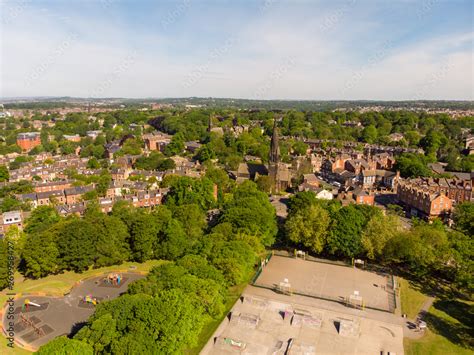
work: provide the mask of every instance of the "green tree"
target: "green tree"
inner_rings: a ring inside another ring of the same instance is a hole
[[[103,171],[100,176],[97,183],[96,190],[95,190],[99,196],[105,196],[108,189],[112,181],[112,177],[111,176],[107,171]]]
[[[65,336],[60,337],[56,338],[41,347],[36,353],[40,355],[68,355],[72,354],[79,355],[93,355],[94,353],[93,348],[88,344],[74,339],[70,339]]]
[[[444,142],[446,142],[446,138],[443,133],[435,129],[431,129],[420,141],[420,145],[424,148],[427,155],[431,154],[435,155],[438,150],[443,143]]]
[[[184,141],[185,143],[184,137],[182,133],[178,133],[174,135],[173,136],[169,144],[165,147],[164,154],[169,157],[170,156],[177,155],[181,154],[184,150],[185,146]]]
[[[185,349],[195,345],[204,320],[201,307],[196,307],[189,296],[182,291],[177,289],[162,291],[155,297],[148,296],[143,294],[125,295],[115,300],[100,304],[87,325],[79,331],[75,338],[88,343],[95,348],[102,349],[101,353],[125,354],[130,353],[149,353],[151,348],[157,353],[164,353],[169,354],[180,353]],[[100,324],[95,323],[106,314],[110,314],[116,325],[114,330],[114,322],[108,317],[101,320]],[[95,332],[108,335],[97,339]]]
[[[206,215],[198,205],[194,204],[187,204],[175,209],[174,213],[174,217],[180,222],[184,229],[184,231],[189,238],[196,239],[203,235],[204,229],[207,225],[206,219]]]
[[[416,154],[408,153],[404,153],[399,156],[395,165],[395,169],[400,171],[400,175],[405,178],[416,177],[424,177],[431,176],[431,172],[427,165],[427,161],[426,157]]]
[[[423,223],[413,226],[410,231],[398,234],[387,242],[384,252],[387,260],[408,266],[413,274],[422,277],[433,272],[438,272],[443,269],[452,258],[448,238],[443,225],[430,225]]]
[[[256,259],[256,253],[249,244],[242,240],[237,240],[225,241],[220,234],[213,236],[206,236],[202,241],[198,248],[196,248],[196,252],[208,259],[210,264],[217,268],[224,276],[229,285],[234,285],[249,281],[247,280],[253,272]]]
[[[292,148],[294,153],[297,155],[301,156],[306,155],[306,153],[309,147],[308,146],[308,145],[301,141],[295,141],[293,144]]]
[[[119,218],[112,216],[108,216],[99,211],[95,213],[89,213],[85,215],[85,219],[89,224],[94,226],[96,230],[94,236],[95,253],[94,260],[94,265],[98,267],[114,265],[115,264],[119,264],[130,258],[130,251],[128,241],[129,236],[127,227]]]
[[[101,166],[97,158],[93,157],[89,159],[87,163],[87,168],[92,169],[99,169]]]
[[[142,262],[153,258],[154,247],[157,242],[157,238],[158,226],[154,218],[150,215],[140,211],[134,211],[130,216],[130,220],[124,221],[128,226],[130,237],[130,243],[133,259],[137,261]]]
[[[288,209],[289,215],[290,215],[299,211],[307,207],[307,206],[316,204],[316,195],[311,191],[303,191],[295,194],[296,195],[291,196],[288,202]]]
[[[170,190],[166,197],[165,203],[173,209],[174,207],[189,204],[196,204],[202,209],[206,211],[214,207],[216,201],[214,195],[214,185],[211,180],[206,178],[196,179],[185,176],[183,177],[173,177],[169,182]]]
[[[250,181],[245,181],[234,190],[233,198],[226,203],[220,222],[227,222],[231,224],[235,230],[249,234],[259,236],[263,245],[268,246],[273,244],[275,236],[277,232],[276,215],[274,207],[269,202],[267,194],[259,191],[256,184]]]
[[[60,217],[55,208],[51,206],[39,206],[34,209],[29,217],[26,221],[26,225],[24,231],[28,234],[40,233],[46,230],[53,225],[59,221]]]
[[[328,212],[320,206],[316,204],[309,205],[289,215],[285,223],[285,230],[288,238],[295,243],[301,244],[308,248],[315,253],[321,253],[325,245],[328,228],[330,224],[330,218]]]
[[[66,270],[72,270],[77,272],[81,272],[87,270],[89,266],[93,265],[95,259],[97,255],[96,250],[97,228],[86,220],[74,218],[68,221],[58,224],[56,231],[57,233],[57,243],[59,254],[60,268]]]
[[[95,354],[102,354],[106,353],[112,344],[112,342],[117,340],[121,335],[117,328],[117,322],[111,313],[106,313],[98,318],[87,327],[84,327],[74,338],[81,339],[83,343],[87,344],[93,348]]]
[[[0,203],[0,210],[1,212],[5,212],[17,210],[21,209],[22,205],[21,201],[18,200],[18,199],[13,196],[7,196],[1,200]]]
[[[120,150],[120,153],[124,155],[138,155],[142,153],[142,143],[140,140],[131,138],[125,141],[122,146]]]
[[[196,159],[200,161],[199,162],[203,163],[204,162],[215,158],[216,156],[215,152],[207,145],[203,145],[199,150],[196,155]]]
[[[34,159],[31,157],[29,157],[22,155],[15,158],[14,161],[9,164],[9,169],[11,170],[15,170],[21,167],[22,164],[28,162],[32,161]]]
[[[362,210],[357,205],[351,205],[341,208],[334,216],[331,226],[331,231],[328,237],[328,241],[327,245],[329,253],[352,258],[361,254],[363,250],[361,240],[361,233],[367,222],[367,219]]]
[[[218,186],[219,191],[225,192],[229,192],[232,186],[232,182],[225,170],[218,168],[217,168],[212,165],[211,165],[207,168],[205,177],[210,180],[215,184]]]
[[[22,251],[22,258],[24,261],[24,267],[23,267],[25,276],[36,278],[43,277],[56,272],[58,269],[59,250],[55,242],[55,235],[48,231],[43,231],[45,232],[27,235],[26,242]]]
[[[63,140],[59,142],[59,147],[63,155],[69,155],[74,154],[76,147],[76,145],[72,142],[65,140]]]
[[[405,137],[408,142],[410,146],[418,146],[419,142],[421,138],[420,134],[416,131],[409,131],[405,133]]]
[[[216,281],[218,284],[225,285],[225,279],[223,275],[217,268],[210,264],[209,264],[208,260],[201,256],[189,254],[178,260],[177,260],[176,264],[185,268],[187,272],[202,279],[210,279]]]
[[[153,151],[148,155],[150,156],[143,156],[139,157],[135,163],[135,168],[149,171],[158,169],[159,165],[163,162],[164,158],[163,154],[161,152],[157,151]]]
[[[7,166],[3,165],[0,165],[0,182],[4,182],[9,180],[9,172]]]
[[[0,242],[0,290],[2,290],[8,286],[8,251],[7,242],[5,239],[1,239]]]
[[[457,205],[454,210],[453,218],[457,229],[469,235],[474,235],[474,203],[470,202],[464,202]]]
[[[363,141],[371,144],[375,142],[377,138],[378,132],[375,126],[374,125],[365,126],[362,132],[362,137]]]
[[[386,216],[381,214],[377,214],[370,219],[366,227],[362,233],[362,237],[361,241],[369,259],[382,258],[384,249],[386,244],[391,238],[395,237],[400,230],[400,221],[398,217],[390,214]]]
[[[176,168],[176,165],[173,159],[167,158],[169,159],[164,159],[159,162],[157,166],[157,170],[162,171],[171,170]]]
[[[472,257],[474,254],[474,241],[472,237],[457,231],[451,231],[448,235],[451,250],[454,263],[449,263],[455,265],[450,269],[451,273],[450,275],[456,289],[461,292],[468,294],[472,294],[474,287],[474,261]]]
[[[174,260],[186,254],[191,246],[192,242],[186,234],[181,225],[176,219],[171,219],[160,235],[159,242],[155,244],[155,250],[154,252],[156,257],[169,260]]]
[[[273,185],[271,177],[264,175],[262,175],[257,178],[256,183],[259,190],[268,194],[271,192]]]
[[[203,306],[205,312],[214,318],[219,317],[222,313],[224,309],[224,301],[225,289],[223,285],[211,279],[199,277],[190,273],[186,268],[171,263],[167,263],[157,267],[152,270],[146,279],[139,280],[130,289],[129,293],[133,294],[140,293],[148,294],[154,296],[165,290],[179,289],[189,296],[190,300],[194,303],[197,308]]]

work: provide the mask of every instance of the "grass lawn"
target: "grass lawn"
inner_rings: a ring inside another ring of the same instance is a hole
[[[401,289],[400,291],[401,305],[402,313],[407,314],[408,318],[414,319],[419,312],[423,304],[427,298],[427,296],[418,290],[411,282],[407,280],[402,278],[397,278]]]
[[[425,354],[434,355],[470,355],[473,353],[472,351],[452,343],[447,339],[443,337],[428,330],[424,337],[420,340],[404,339],[404,349],[406,355],[427,355]]]
[[[460,334],[464,333],[468,338],[470,332],[472,335],[472,324],[468,324],[462,323],[457,319],[442,310],[437,308],[436,303],[429,309],[428,319],[429,329],[423,338],[419,340],[404,339],[404,346],[406,355],[423,355],[427,354],[434,355],[464,355],[473,354],[472,348],[468,349],[452,342],[450,339],[459,339]],[[472,313],[473,302],[456,301],[452,303],[460,305],[464,308],[471,308]],[[439,326],[439,330],[435,328],[431,325],[430,319],[435,319]],[[453,309],[451,313],[456,315],[456,310]],[[467,313],[463,310],[457,310],[462,312],[463,314]],[[443,335],[437,333],[441,331]],[[449,308],[447,311],[450,312]],[[469,317],[469,315],[464,316]]]
[[[83,279],[96,276],[108,272],[116,271],[127,272],[125,271],[147,272],[153,267],[163,263],[163,261],[157,260],[150,260],[144,263],[140,263],[128,262],[118,265],[89,270],[82,273],[66,272],[56,275],[51,275],[37,280],[25,279],[17,272],[15,276],[15,286],[13,292],[17,294],[25,293],[40,292],[45,293],[49,296],[62,296],[72,288],[75,283]],[[29,352],[19,348],[11,349],[6,346],[7,340],[2,335],[0,343],[0,354],[29,354]],[[0,293],[0,304],[3,308],[7,299],[7,289]],[[130,269],[130,266],[135,266],[134,270]]]
[[[229,312],[244,290],[248,283],[243,283],[243,284],[235,286],[229,288],[229,292],[226,301],[226,307],[224,312],[221,318],[217,320],[214,320],[204,325],[204,326],[199,336],[198,345],[195,347],[184,352],[189,355],[196,355],[200,353],[201,349],[205,346],[209,339]]]
[[[0,353],[3,354],[21,355],[32,354],[32,353],[28,351],[23,349],[16,346],[12,349],[12,348],[7,347],[7,340],[2,334],[1,338],[0,347]]]

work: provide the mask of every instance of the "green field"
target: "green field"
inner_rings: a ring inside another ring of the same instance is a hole
[[[72,288],[75,283],[83,279],[100,275],[107,272],[118,271],[124,272],[128,271],[141,272],[147,272],[153,267],[163,263],[163,261],[157,260],[150,260],[144,263],[138,263],[128,262],[118,265],[88,270],[82,273],[66,272],[56,275],[51,275],[38,280],[24,279],[21,274],[16,273],[15,278],[15,286],[13,291],[18,295],[24,293],[35,293],[37,292],[44,293],[49,296],[62,296]],[[17,347],[13,349],[6,347],[7,342],[6,338],[2,336],[0,354],[29,354],[30,352]],[[0,304],[3,306],[7,300],[6,289],[0,293]]]
[[[473,342],[472,337],[474,328],[473,323],[474,303],[457,300],[449,301],[437,301],[430,309],[426,318],[429,329],[421,339],[418,340],[404,339],[405,354],[409,355],[423,355],[427,354],[434,355],[464,355],[473,354]],[[458,345],[463,343],[464,346]]]
[[[420,291],[413,283],[407,280],[402,278],[397,278],[401,289],[400,293],[402,314],[407,314],[408,318],[413,319],[417,316],[423,304],[427,300],[427,296]]]

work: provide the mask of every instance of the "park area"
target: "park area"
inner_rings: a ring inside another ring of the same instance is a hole
[[[403,331],[402,326],[320,308],[297,304],[291,301],[285,302],[268,297],[254,296],[251,291],[244,294],[221,325],[201,354],[211,355],[239,353],[258,354],[378,354],[382,353],[403,354]]]
[[[26,296],[15,300],[13,307],[4,312],[3,326],[8,332],[10,320],[15,324],[11,328],[15,335],[15,339],[17,343],[29,349],[36,349],[58,336],[71,334],[78,330],[82,325],[93,313],[96,305],[104,300],[114,299],[126,291],[129,283],[145,276],[137,273],[111,273],[82,281],[67,294],[62,297],[34,296]],[[13,320],[7,319],[8,315],[13,315]]]
[[[403,354],[403,340],[404,332],[401,319],[392,313],[389,301],[390,293],[386,291],[390,284],[391,276],[362,270],[351,267],[280,256],[272,256],[251,286],[248,286],[201,352],[203,354],[224,354],[241,353],[264,354],[370,354],[390,353]],[[362,299],[360,303],[349,302],[350,296],[355,294]]]
[[[344,303],[358,307],[393,312],[395,308],[394,294],[392,287],[392,276],[387,274],[371,272],[352,267],[320,262],[304,260],[300,258],[283,257],[274,255],[266,265],[254,285],[291,293]]]
[[[142,264],[126,263],[121,265],[89,270],[81,274],[69,272],[57,275],[53,275],[37,280],[23,280],[18,273],[15,278],[15,292],[17,296],[11,310],[6,302],[6,289],[1,295],[2,305],[7,305],[2,310],[2,325],[4,332],[8,329],[8,322],[13,321],[16,345],[13,349],[7,347],[5,337],[1,344],[0,354],[21,354],[36,350],[40,346],[58,336],[73,333],[93,314],[96,304],[102,301],[115,298],[126,291],[130,283],[141,278],[154,266],[161,264],[161,261],[154,260]],[[7,319],[10,310],[15,319]]]

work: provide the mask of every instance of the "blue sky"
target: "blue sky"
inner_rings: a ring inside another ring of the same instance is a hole
[[[163,97],[206,96],[264,99],[379,99],[383,100],[428,99],[474,99],[473,81],[474,2],[457,0],[405,0],[285,1],[281,0],[239,1],[178,0],[174,1],[88,0],[50,1],[0,0],[1,17],[0,96]]]

